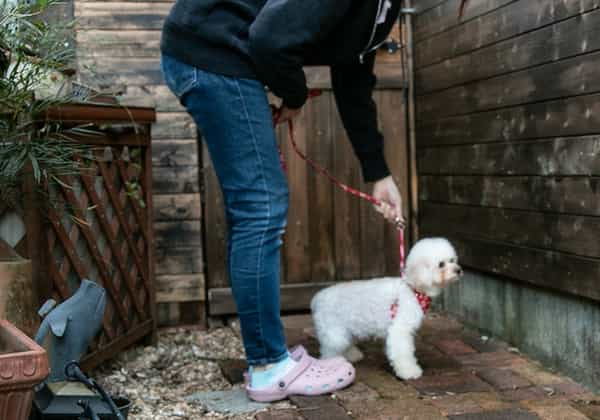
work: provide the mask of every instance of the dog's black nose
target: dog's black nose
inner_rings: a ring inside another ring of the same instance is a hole
[[[460,276],[461,275],[463,274],[463,270],[460,268],[456,268],[455,271],[456,274]]]

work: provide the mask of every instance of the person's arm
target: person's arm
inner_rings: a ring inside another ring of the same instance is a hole
[[[390,175],[383,153],[383,137],[377,127],[377,110],[376,105],[372,98],[373,90],[376,83],[376,78],[373,71],[374,67],[375,54],[371,53],[364,57],[363,63],[359,63],[358,56],[353,63],[332,66],[331,75],[333,90],[337,106],[344,126],[356,155],[360,161],[365,182],[372,182],[377,181]]]
[[[308,93],[305,75],[302,68],[304,55],[307,47],[313,45],[320,38],[325,37],[346,14],[350,4],[350,0],[268,0],[250,27],[249,38],[249,52],[259,76],[275,95],[283,99],[283,106],[294,109],[301,108],[307,99]]]
[[[334,95],[341,118],[356,155],[360,161],[365,182],[374,182],[373,195],[382,205],[374,207],[387,219],[401,227],[405,223],[402,210],[402,198],[386,164],[383,147],[383,137],[378,129],[377,120],[377,108],[372,96],[376,81],[374,70],[375,53],[371,53],[365,57],[362,63],[357,58],[355,62],[342,65],[332,66],[331,72]]]

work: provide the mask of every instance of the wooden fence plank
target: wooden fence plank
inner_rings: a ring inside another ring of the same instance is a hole
[[[131,85],[143,86],[148,85],[158,85],[164,83],[160,68],[160,61],[158,57],[145,57],[141,58],[133,57],[82,57],[78,59],[78,70],[82,82],[91,86],[102,85],[108,86]]]
[[[418,15],[424,15],[424,14],[429,12],[434,8],[448,1],[449,0],[419,0],[415,2],[413,7],[415,8]]]
[[[202,246],[201,229],[201,221],[186,220],[184,221],[154,222],[156,245],[157,247],[188,246]]]
[[[349,196],[351,200],[356,200],[360,202],[360,242],[361,264],[361,278],[370,278],[380,276],[386,272],[386,245],[385,241],[388,225],[380,214],[376,212],[371,203],[353,196]],[[373,183],[366,183],[361,179],[359,186],[359,190],[372,194],[373,187]],[[375,92],[374,97],[377,104],[381,104],[382,92]],[[378,124],[381,132],[382,120],[381,113],[379,113],[379,119]]]
[[[146,29],[132,30],[96,30],[83,27],[76,32],[76,37],[79,57],[156,57],[160,55],[160,45],[161,29],[148,30]]]
[[[469,0],[466,5],[462,18],[459,18],[459,9],[463,0],[449,0],[431,9],[425,13],[419,14],[415,20],[415,40],[419,42],[434,35],[459,25],[466,21],[490,12],[495,10],[507,4],[519,0]]]
[[[309,167],[308,172],[308,224],[310,244],[311,273],[310,278],[304,281],[323,282],[329,282],[335,280],[334,235],[333,186],[329,180]],[[322,166],[330,170],[333,166],[332,119],[332,95],[329,91],[320,96],[312,99],[307,108],[305,121],[307,133],[307,147],[308,155]],[[299,159],[296,155],[291,159]]]
[[[288,224],[285,236],[286,245],[284,250],[286,262],[286,283],[303,283],[310,280],[311,266],[311,258],[310,251],[311,245],[309,235],[309,208],[307,183],[308,175],[306,163],[297,156],[291,146],[287,130],[285,127],[285,133],[281,141],[281,146],[287,165],[287,173],[290,195],[288,218]],[[307,153],[308,131],[306,123],[306,115],[307,109],[303,108],[302,114],[297,118],[294,126],[295,140],[300,151]]]
[[[592,10],[600,6],[600,0],[574,0],[570,1],[556,0],[529,0],[513,2],[494,12],[469,21],[462,25],[431,37],[417,44],[415,51],[415,59],[417,68],[421,68],[457,55],[528,32],[563,19]]]
[[[158,303],[171,302],[205,301],[205,287],[204,274],[199,273],[193,274],[171,275],[161,275],[156,277],[156,298]]]
[[[126,106],[145,106],[154,107],[162,119],[162,113],[169,112],[181,112],[186,111],[179,101],[166,85],[143,85],[139,86],[131,85],[115,86],[118,91],[122,93],[119,99],[122,104]],[[167,116],[173,115],[171,114],[164,114]]]
[[[558,62],[489,79],[421,96],[417,98],[418,109],[417,118],[421,120],[458,115],[523,104],[529,102],[550,100],[564,97],[594,93],[600,91],[600,80],[597,76],[597,69],[600,65],[600,51],[564,60]]]
[[[197,247],[183,246],[181,247],[163,247],[157,248],[155,252],[156,262],[156,275],[201,273],[204,272],[203,255],[203,251],[202,247]]]
[[[158,221],[187,220],[192,220],[201,219],[202,212],[201,205],[201,195],[196,193],[194,194],[175,194],[155,195],[153,198],[154,207],[153,220]]]
[[[600,178],[594,177],[536,177],[532,176],[484,177],[456,176],[420,176],[420,199],[424,201],[528,210],[596,216],[600,215]]]
[[[570,136],[591,134],[600,132],[600,93],[525,105],[496,111],[486,112],[465,116],[447,118],[429,121],[418,126],[419,140],[419,147],[424,147],[440,145],[480,143],[502,141],[514,141],[522,139],[545,138],[557,136]]]
[[[600,260],[580,257],[572,255],[493,242],[449,236],[449,238],[456,248],[462,265],[482,271],[500,275],[522,281],[531,284],[596,300],[600,300],[600,290],[597,286],[597,280],[600,276]],[[443,234],[443,232],[423,232],[427,234]]]
[[[566,20],[487,47],[470,53],[449,58],[440,63],[421,69],[416,75],[416,90],[421,94],[463,84],[469,82],[515,71],[559,60],[581,54],[597,51],[600,47],[600,9],[585,14],[574,16]]]
[[[172,6],[171,2],[153,2],[149,3],[143,2],[78,2],[75,3],[75,14],[79,27],[88,29],[112,29],[120,31],[130,29],[161,29],[164,21]]]
[[[181,193],[199,193],[198,170],[198,166],[177,166],[175,167],[157,167],[153,168],[153,192],[156,194],[162,194],[166,193],[170,194]]]
[[[410,227],[409,203],[410,204],[409,184],[408,155],[406,129],[406,106],[403,92],[387,91],[380,94],[378,105],[380,111],[382,127],[385,143],[385,154],[387,163],[401,194],[403,201],[403,214]],[[390,275],[396,275],[399,271],[398,237],[396,229],[387,222],[384,229],[385,239],[383,252],[386,256],[386,272]],[[410,243],[407,230],[405,247],[409,247]]]
[[[360,236],[361,226],[360,219],[361,215],[359,200],[335,187],[333,194],[333,206],[335,217],[334,235],[335,239],[335,257],[338,280],[352,280],[361,277],[361,251]],[[337,109],[334,105],[334,121],[332,138],[334,143],[334,173],[347,184],[355,186],[360,185],[361,180],[361,174],[359,162],[355,156],[338,114]]]
[[[531,141],[516,143],[497,143],[422,149],[419,153],[418,162],[421,174],[483,175],[530,175],[551,176],[600,175],[600,135],[583,137],[574,137]]]
[[[472,238],[491,241],[498,241],[527,247],[549,249],[586,257],[600,257],[600,242],[597,238],[600,234],[600,218],[596,217],[577,216],[542,213],[527,211],[501,209],[484,207],[451,205],[423,202],[421,208],[422,221],[421,226],[425,231],[450,233],[454,236]]]
[[[153,141],[152,159],[153,167],[164,166],[168,167],[179,166],[187,166],[198,165],[198,159],[197,140],[193,139],[189,140],[167,140]]]
[[[292,311],[304,310],[309,307],[312,297],[320,290],[325,287],[332,285],[332,283],[306,283],[304,284],[285,284],[281,286],[281,306],[287,310]],[[231,289],[227,288],[213,289],[209,290],[208,297],[210,303],[209,308],[209,314],[213,316],[233,314],[236,311],[235,304],[232,294]]]
[[[152,136],[154,140],[167,139],[165,140],[182,139],[195,139],[197,135],[197,128],[191,116],[186,112],[159,112],[157,116],[156,122],[153,126]]]
[[[227,270],[228,261],[227,250],[227,224],[224,209],[223,199],[219,184],[205,142],[202,146],[203,171],[204,203],[205,246],[207,279],[209,288],[227,287],[229,284],[229,278]]]

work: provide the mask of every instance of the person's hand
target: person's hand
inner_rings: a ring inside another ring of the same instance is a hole
[[[273,118],[275,123],[278,124],[286,122],[295,118],[300,114],[302,108],[293,109],[283,105],[279,108],[276,108],[273,112]]]
[[[383,215],[385,219],[401,227],[405,225],[405,221],[402,214],[402,199],[399,191],[391,175],[376,182],[373,189],[373,195],[381,204],[378,206],[374,206],[376,210]]]

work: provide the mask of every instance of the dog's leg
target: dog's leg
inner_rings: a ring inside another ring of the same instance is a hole
[[[417,329],[402,322],[393,322],[388,331],[386,342],[386,352],[388,359],[392,366],[397,376],[403,379],[416,379],[422,376],[422,369],[418,364],[415,355],[414,335]]]
[[[344,356],[348,361],[354,363],[358,362],[362,360],[364,356],[362,352],[354,345],[353,345],[345,351]]]
[[[320,343],[321,357],[324,358],[329,358],[341,355],[350,347],[352,343],[346,331],[338,329],[331,329],[327,331],[318,331],[318,339]]]

